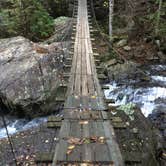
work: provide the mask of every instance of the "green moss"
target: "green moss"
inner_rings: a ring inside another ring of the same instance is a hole
[[[135,104],[133,103],[129,103],[125,105],[122,105],[116,109],[126,112],[125,113],[128,117],[129,115],[130,120],[134,120],[134,112]]]

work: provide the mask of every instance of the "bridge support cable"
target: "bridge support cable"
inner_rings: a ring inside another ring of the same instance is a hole
[[[4,112],[1,108],[0,110],[0,114],[4,127],[6,131],[6,133],[9,143],[11,151],[13,156],[13,160],[16,166],[18,166],[16,157],[15,152],[15,151],[12,140],[9,134],[6,122],[4,114]],[[0,101],[1,105],[2,103],[2,101]]]

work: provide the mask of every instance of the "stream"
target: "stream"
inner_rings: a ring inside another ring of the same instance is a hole
[[[115,82],[110,82],[112,83],[106,85],[110,86],[108,90],[105,90],[105,94],[106,98],[110,99],[114,99],[115,103],[111,104],[116,106],[129,103],[134,103],[140,107],[142,112],[143,113],[145,117],[147,117],[154,112],[161,111],[166,111],[166,66],[164,65],[149,65],[151,66],[146,66],[144,69],[145,71],[149,76],[150,79],[147,84],[146,82],[143,86],[141,82],[137,82],[133,79],[134,80],[130,80],[130,82],[136,82],[134,86],[134,84],[130,85],[131,84],[125,85],[119,85]]]
[[[14,134],[18,132],[24,131],[33,127],[36,127],[43,123],[47,121],[47,119],[45,116],[44,118],[42,117],[40,118],[36,118],[30,121],[25,119],[14,119],[10,120],[7,124],[7,128],[10,135]],[[0,139],[7,137],[6,131],[4,127],[0,129]]]
[[[110,99],[114,99],[115,103],[112,104],[114,105],[118,105],[130,103],[134,103],[140,107],[142,111],[146,118],[147,117],[154,112],[161,111],[166,111],[166,66],[164,65],[151,65],[146,67],[145,66],[144,70],[148,75],[149,73],[150,80],[148,83],[143,86],[137,82],[138,86],[134,86],[129,84],[117,85],[119,84],[115,82],[111,82],[108,84],[109,88],[108,90],[105,90],[105,94],[106,98]],[[23,131],[33,127],[37,127],[38,126],[47,120],[47,117],[37,118],[30,121],[29,121],[25,119],[13,119],[8,123],[8,130],[11,135],[21,131]],[[5,138],[6,136],[6,132],[5,128],[1,128],[0,131],[0,139]],[[134,78],[133,80],[130,80],[131,82],[135,82]],[[57,114],[57,116],[61,116],[62,115]]]

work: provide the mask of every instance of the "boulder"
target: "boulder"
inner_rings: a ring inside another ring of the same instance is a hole
[[[122,47],[126,45],[127,44],[127,40],[125,39],[123,39],[118,42],[116,44],[117,47]]]
[[[125,61],[127,62],[122,63],[124,64],[119,64],[119,63],[113,66],[110,66],[108,69],[109,76],[111,80],[116,80],[116,81],[120,80],[124,80],[124,78],[127,78],[130,73],[134,73],[137,69],[135,68],[139,65],[133,62]]]
[[[166,56],[163,52],[159,51],[157,54],[160,59],[161,62],[166,61]]]
[[[43,115],[48,113],[52,108],[54,104],[54,100],[51,99],[55,96],[55,90],[59,81],[58,76],[57,69],[63,65],[59,61],[60,56],[61,52],[61,43],[53,43],[49,45],[43,44],[36,44],[23,37],[13,37],[15,38],[1,39],[0,42],[0,74],[1,72],[0,80],[0,98],[8,109],[12,110],[11,112],[17,113],[28,116],[32,117],[36,115]]]
[[[147,82],[150,81],[150,77],[144,72],[143,71],[140,67],[142,66],[137,63],[130,61],[126,61],[122,64],[118,63],[114,65],[108,67],[108,74],[110,81],[114,81],[118,83],[119,84],[128,84],[130,81],[133,82],[132,80],[134,80],[135,84],[137,81],[137,83],[145,81]]]

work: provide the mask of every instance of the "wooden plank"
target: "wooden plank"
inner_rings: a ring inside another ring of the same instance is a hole
[[[80,138],[82,135],[82,127],[80,123],[79,124],[80,120],[77,120],[73,122],[75,124],[72,124],[76,126],[76,132],[73,130],[72,129],[73,134],[71,134],[77,138]]]
[[[95,121],[96,125],[94,130],[96,130],[96,136],[102,137],[100,136],[105,137],[105,134],[103,126],[103,122],[101,121],[97,121],[96,122]]]
[[[78,45],[79,51],[77,53],[77,57],[78,55],[77,60],[75,66],[76,64],[76,70],[75,71],[76,75],[75,78],[76,76],[75,81],[74,84],[75,82],[74,94],[78,95],[79,97],[81,93],[81,85],[80,87],[81,79],[81,51],[80,53],[81,47],[81,41],[79,37],[78,41]],[[80,27],[80,31],[82,31],[82,27]]]
[[[56,166],[58,161],[64,161],[68,158],[66,158],[67,147],[68,145],[67,141],[63,140],[64,136],[65,138],[68,137],[70,129],[70,124],[68,120],[64,120],[62,126],[60,130],[60,137],[59,135],[60,140],[58,144],[57,143],[56,147],[53,160],[52,166]]]
[[[62,117],[56,116],[49,116],[47,122],[60,122],[64,119]]]
[[[99,53],[93,53],[94,58],[95,57],[99,57]]]
[[[105,109],[103,98],[103,93],[100,86],[99,81],[97,77],[97,73],[93,51],[96,48],[92,48],[92,44],[89,29],[91,28],[88,23],[87,0],[78,0],[78,13],[76,31],[73,50],[74,52],[72,64],[71,73],[67,95],[67,100],[65,103],[64,120],[62,124],[59,137],[60,141],[56,147],[55,152],[53,166],[57,165],[57,162],[63,162],[76,164],[75,162],[80,163],[84,161],[93,162],[97,162],[108,163],[113,160],[115,165],[122,166],[122,159],[120,153],[119,147],[115,141],[114,132],[113,128],[107,120],[109,118],[105,112],[103,117],[98,111],[95,114],[90,111],[84,112],[83,110],[91,107],[93,110],[101,110]],[[106,144],[101,144],[97,142],[92,144],[84,144],[80,146],[76,146],[70,155],[66,155],[67,149],[69,145],[67,141],[69,137],[77,137],[81,138],[86,137],[90,137],[92,136],[100,136],[108,137]],[[80,124],[80,119],[84,120],[88,120],[88,124]],[[119,122],[116,118],[115,123]],[[83,107],[82,111],[79,110]]]
[[[35,162],[39,164],[40,163],[51,163],[53,160],[54,153],[37,153],[36,155]]]
[[[79,126],[79,121],[70,121],[71,126],[70,129],[69,138],[73,137],[74,138],[79,138],[81,134],[80,125]],[[82,148],[81,150],[80,146],[74,145],[77,146],[73,149],[72,153],[67,156],[67,161],[75,161],[80,162],[81,160],[81,152]]]
[[[102,120],[101,112],[99,111],[92,111],[92,116],[91,116],[93,120]]]
[[[47,128],[60,128],[62,124],[62,122],[47,122]]]
[[[83,148],[82,160],[86,162],[87,161],[94,161],[94,155],[92,147],[90,144],[85,144],[84,143]],[[91,124],[90,120],[89,123],[84,125],[83,126],[83,137],[85,138],[89,138],[91,136],[90,133],[90,122]]]
[[[65,91],[67,88],[67,84],[66,83],[63,83],[59,84],[59,87],[64,89]]]
[[[88,80],[88,87],[89,95],[91,96],[95,95],[95,90],[94,83],[92,75],[89,75],[87,76]]]
[[[82,107],[86,109],[89,109],[89,97],[87,96],[82,96],[81,99]]]
[[[66,161],[67,159],[67,153],[66,155],[67,151],[68,144],[66,140],[61,139],[56,147],[57,149],[57,151],[55,151],[53,163],[54,161],[55,163],[61,161]]]
[[[123,161],[120,151],[119,147],[116,141],[115,134],[115,133],[112,126],[111,126],[109,121],[104,121],[103,123],[105,134],[106,137],[110,139],[107,139],[107,144],[109,149],[111,160],[112,161],[113,161],[115,165],[121,166],[123,165]]]
[[[101,112],[103,120],[108,120],[108,117],[107,112],[103,111]]]
[[[110,162],[111,164],[111,161],[109,153],[108,148],[106,144],[101,144],[97,143],[99,144],[96,143],[94,147],[95,147],[95,152],[94,150],[95,154],[95,161],[98,162]]]
[[[62,126],[60,130],[60,137],[59,135],[60,140],[56,147],[53,161],[52,166],[56,166],[58,161],[66,161],[67,159],[66,153],[67,151],[68,144],[66,140],[63,140],[63,138],[67,138],[69,136],[70,128],[70,124],[68,120],[64,120]]]
[[[69,135],[70,129],[70,125],[71,125],[69,121],[70,120],[64,120],[62,124],[62,126],[60,132],[60,138],[67,138]]]
[[[55,102],[60,103],[66,102],[65,101],[65,97],[56,97]]]
[[[126,129],[127,127],[125,123],[123,122],[113,122],[112,124],[115,129]]]
[[[87,51],[85,47],[86,47],[85,42],[86,39],[83,39],[83,41],[82,46],[83,44],[82,51],[82,95],[84,96],[88,95],[88,86],[86,85],[88,85],[87,70],[87,61],[86,57],[87,55]],[[83,28],[82,35],[85,36],[85,27],[83,24]]]

